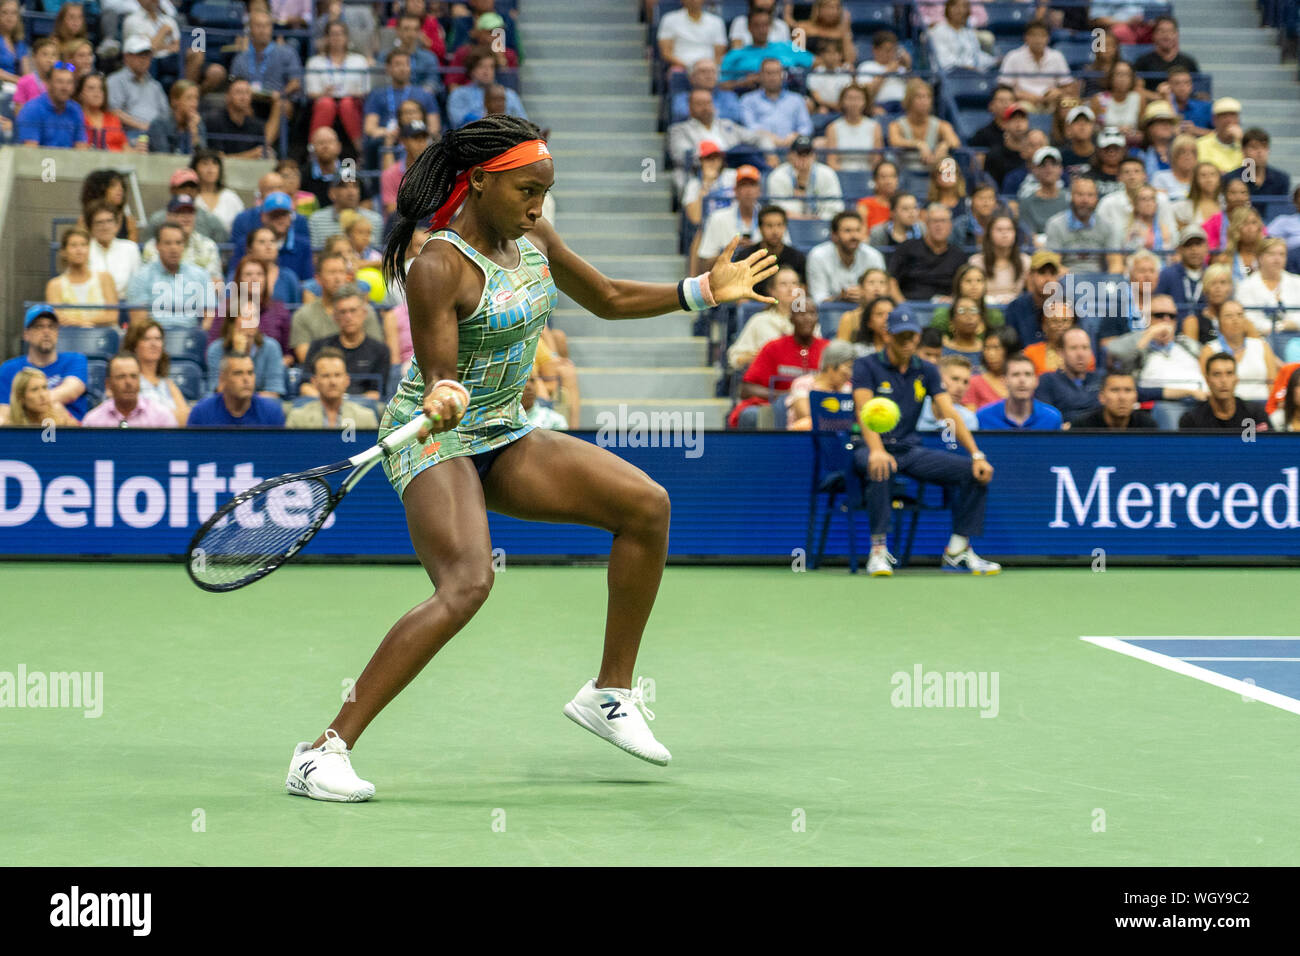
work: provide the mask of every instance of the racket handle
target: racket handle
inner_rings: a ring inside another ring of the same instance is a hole
[[[393,432],[383,439],[379,443],[386,453],[391,453],[403,447],[416,439],[421,428],[427,425],[432,426],[432,422],[425,415],[421,414],[415,419]]]

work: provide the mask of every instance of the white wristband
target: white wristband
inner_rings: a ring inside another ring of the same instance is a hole
[[[458,391],[462,395],[465,407],[468,407],[471,398],[468,390],[464,385],[457,381],[446,379],[437,381],[430,392],[435,391],[441,387],[449,387]]]

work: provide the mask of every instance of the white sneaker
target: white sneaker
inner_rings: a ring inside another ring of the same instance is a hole
[[[288,793],[331,802],[359,802],[368,800],[376,794],[374,785],[359,778],[353,769],[350,760],[350,752],[343,741],[333,729],[326,730],[326,740],[321,747],[312,749],[309,741],[300,743],[295,748],[286,782]]]
[[[893,576],[893,566],[898,562],[887,550],[883,549],[873,549],[870,554],[867,565],[867,573],[871,576]]]
[[[672,754],[655,739],[645,720],[655,720],[653,712],[646,706],[643,688],[644,678],[638,678],[636,689],[629,690],[614,688],[595,688],[593,679],[588,681],[564,708],[565,715],[578,724],[622,749],[644,760],[661,766],[669,763]]]
[[[951,555],[945,550],[943,554],[942,566],[944,571],[977,575],[994,575],[1000,573],[1001,567],[998,563],[986,560],[978,556],[968,545],[963,551],[956,555]]]

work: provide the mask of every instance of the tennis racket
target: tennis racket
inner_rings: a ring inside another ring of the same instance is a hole
[[[379,462],[415,440],[419,431],[428,421],[422,414],[370,448],[350,458],[329,465],[271,478],[237,495],[216,511],[196,532],[187,551],[187,570],[194,583],[204,590],[220,593],[239,589],[265,577],[297,555],[329,520],[347,493]],[[335,492],[325,478],[352,469]]]

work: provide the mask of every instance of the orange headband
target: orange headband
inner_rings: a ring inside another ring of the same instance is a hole
[[[498,155],[463,172],[458,176],[448,199],[433,215],[430,229],[434,231],[444,228],[448,224],[467,196],[469,188],[469,177],[474,168],[481,168],[489,172],[502,171],[522,167],[552,156],[544,140],[536,139],[523,142]]]

